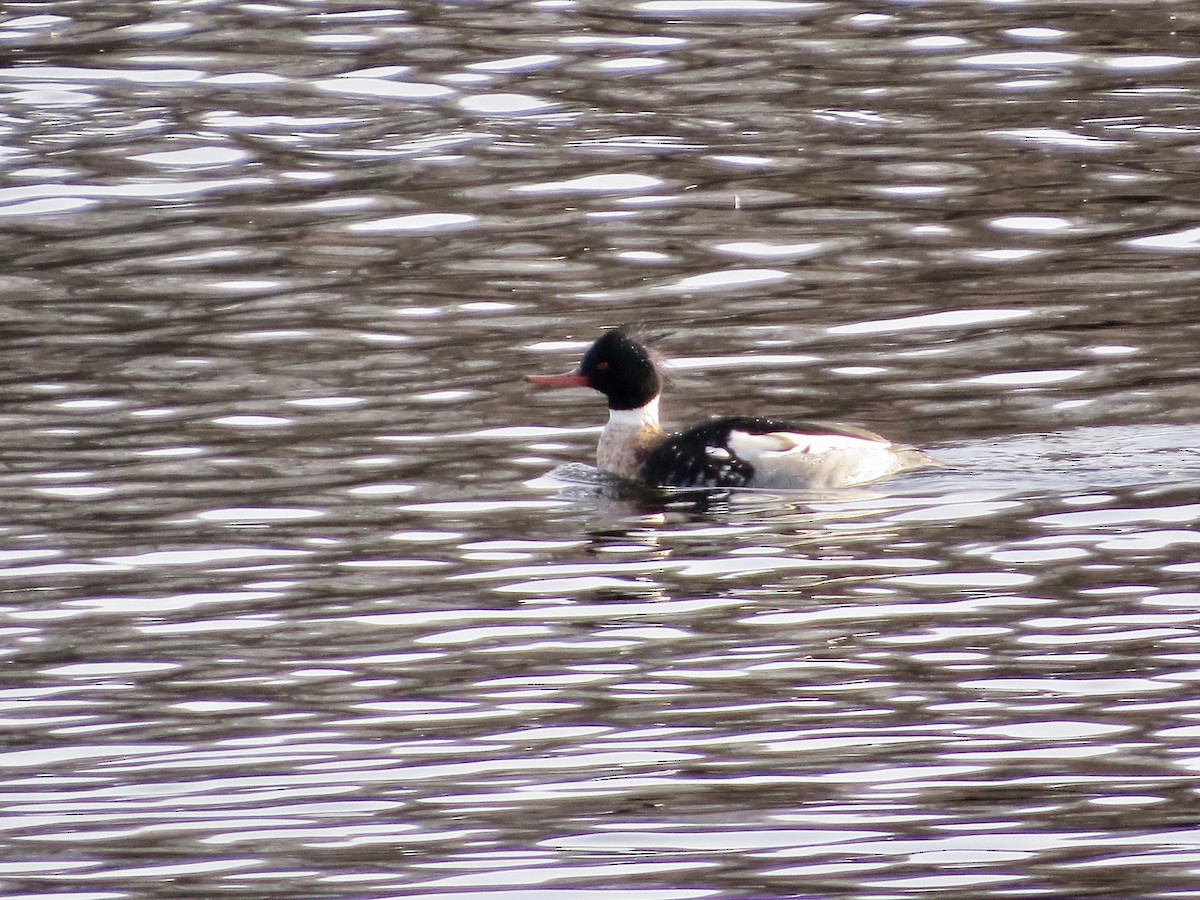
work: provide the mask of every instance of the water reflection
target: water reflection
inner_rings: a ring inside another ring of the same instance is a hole
[[[264,895],[676,898],[784,895],[1177,896],[1195,888],[1196,628],[1196,225],[1185,175],[1194,169],[1195,61],[1185,7],[994,6],[965,16],[924,4],[865,11],[814,2],[647,2],[598,9],[556,2],[414,9],[41,3],[0,23],[13,63],[3,70],[4,370],[0,535],[0,709],[5,885],[13,896]],[[517,376],[578,347],[605,326],[637,319],[662,327],[688,420],[745,409],[858,422],[932,449],[947,466],[841,494],[653,495],[615,491],[589,468],[598,429],[572,398],[530,400]]]

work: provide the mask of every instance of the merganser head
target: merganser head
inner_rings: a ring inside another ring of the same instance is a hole
[[[660,394],[662,382],[656,363],[647,348],[622,327],[608,331],[593,343],[584,355],[578,369],[565,375],[553,376],[530,375],[525,379],[531,383],[553,387],[590,387],[605,395],[610,410],[629,410],[642,408]]]

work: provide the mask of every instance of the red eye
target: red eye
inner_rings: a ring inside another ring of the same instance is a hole
[[[602,361],[597,364],[596,368],[600,371],[607,371],[609,368],[609,363],[606,361]]]

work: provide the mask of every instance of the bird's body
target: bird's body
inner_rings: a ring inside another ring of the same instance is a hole
[[[919,451],[855,427],[818,422],[740,416],[707,421],[673,434],[666,433],[658,420],[661,380],[654,360],[644,346],[622,329],[613,329],[596,341],[585,355],[578,370],[563,376],[528,376],[529,382],[554,387],[590,386],[604,394],[609,400],[609,419],[602,432],[597,451],[597,468],[621,477],[659,487],[719,488],[742,487],[827,489],[868,483],[907,470],[933,464],[932,460]]]

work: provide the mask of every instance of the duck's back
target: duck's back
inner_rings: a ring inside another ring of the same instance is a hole
[[[647,457],[641,476],[649,483],[666,487],[746,487],[818,489],[865,484],[908,469],[929,465],[933,461],[915,449],[893,443],[872,432],[848,426],[818,422],[792,422],[770,418],[734,417],[705,422],[668,437]]]

